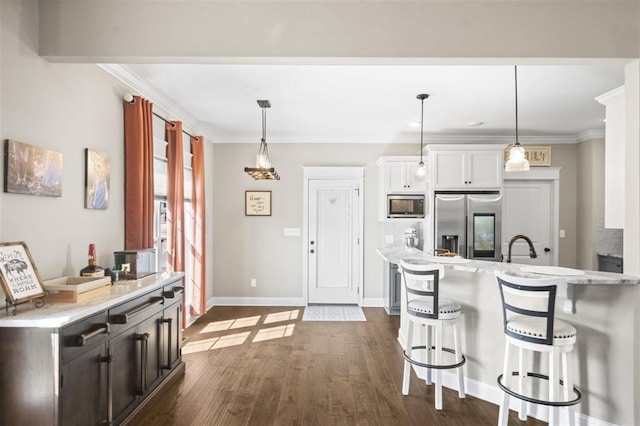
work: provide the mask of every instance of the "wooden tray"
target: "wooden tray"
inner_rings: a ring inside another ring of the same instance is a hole
[[[94,297],[109,294],[111,290],[111,278],[106,277],[63,277],[44,281],[43,284],[47,294],[46,299],[51,301],[60,302],[67,302],[76,303],[88,300]]]

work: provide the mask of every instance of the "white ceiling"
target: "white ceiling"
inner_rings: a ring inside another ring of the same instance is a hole
[[[236,65],[204,64],[129,64],[121,68],[162,94],[164,106],[170,113],[175,106],[191,115],[196,122],[185,123],[215,142],[259,142],[261,135],[261,111],[255,100],[268,98],[273,106],[267,112],[267,142],[377,143],[420,142],[420,102],[415,98],[418,93],[430,94],[424,105],[425,143],[472,136],[490,140],[493,135],[497,140],[515,136],[514,66],[420,65]],[[551,136],[566,140],[586,131],[603,129],[605,108],[593,98],[624,84],[624,71],[621,65],[522,65],[518,67],[518,108],[520,136]],[[469,124],[483,122],[480,127]]]

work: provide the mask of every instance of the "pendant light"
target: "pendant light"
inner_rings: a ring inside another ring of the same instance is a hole
[[[417,97],[421,102],[421,136],[420,157],[420,161],[417,168],[415,173],[417,177],[424,178],[426,175],[426,167],[423,161],[423,134],[424,112],[424,100],[430,96],[427,94],[418,94]]]
[[[262,111],[262,137],[258,153],[256,157],[256,168],[245,167],[244,171],[256,180],[279,180],[280,178],[278,174],[272,166],[268,151],[268,148],[266,140],[266,109],[271,107],[269,100],[258,100],[257,102]]]
[[[517,81],[518,83],[517,74],[517,66],[515,66],[515,113],[516,117],[515,124],[516,137],[515,144],[511,145],[510,147],[508,160],[505,165],[505,172],[512,172],[527,171],[531,168],[527,159],[526,159],[524,147],[519,143],[518,136],[518,96]]]

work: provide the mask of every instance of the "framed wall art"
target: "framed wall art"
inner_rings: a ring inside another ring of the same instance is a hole
[[[0,244],[0,283],[6,299],[8,303],[14,305],[25,301],[43,297],[45,294],[39,274],[27,246],[25,242],[6,242]]]
[[[85,151],[85,208],[90,209],[108,209],[110,186],[110,168],[109,155],[106,153],[87,148]]]
[[[271,216],[271,191],[245,191],[245,216]]]
[[[12,140],[6,140],[4,154],[4,192],[11,193],[60,197],[62,193],[63,159],[62,153]]]

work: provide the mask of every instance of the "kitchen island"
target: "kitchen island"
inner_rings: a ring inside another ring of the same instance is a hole
[[[121,281],[112,286],[108,294],[100,295],[81,303],[58,303],[47,301],[44,307],[36,308],[28,304],[19,305],[17,316],[10,312],[0,315],[0,339],[2,346],[0,353],[0,424],[68,425],[120,424],[125,421],[153,395],[185,370],[181,357],[183,273],[162,273],[131,281]]]
[[[637,357],[634,341],[635,310],[640,310],[635,299],[640,278],[628,275],[593,271],[579,271],[562,268],[557,270],[561,275],[554,276],[566,290],[562,295],[572,298],[568,303],[576,308],[571,310],[557,309],[557,317],[571,324],[577,329],[578,337],[575,353],[574,374],[576,384],[583,392],[582,400],[574,409],[584,423],[603,421],[619,425],[640,424],[640,414],[634,412],[634,371]],[[496,378],[501,373],[504,341],[500,295],[495,279],[495,271],[504,271],[521,276],[547,278],[554,275],[530,273],[530,265],[512,264],[430,256],[418,249],[385,248],[377,250],[385,261],[396,263],[403,259],[419,259],[441,263],[445,268],[445,275],[441,282],[441,295],[460,302],[463,312],[461,320],[462,350],[467,359],[464,369],[468,393],[498,405],[502,393],[497,386]],[[403,347],[406,341],[407,315],[401,308],[401,322],[398,339]],[[547,408],[534,407],[529,414],[547,421]],[[444,385],[456,389],[457,382],[454,374],[444,373]],[[559,300],[560,307],[567,307],[563,300]],[[452,342],[445,341],[445,346],[451,347]],[[415,335],[419,342],[423,336]],[[402,304],[406,303],[402,293]]]

